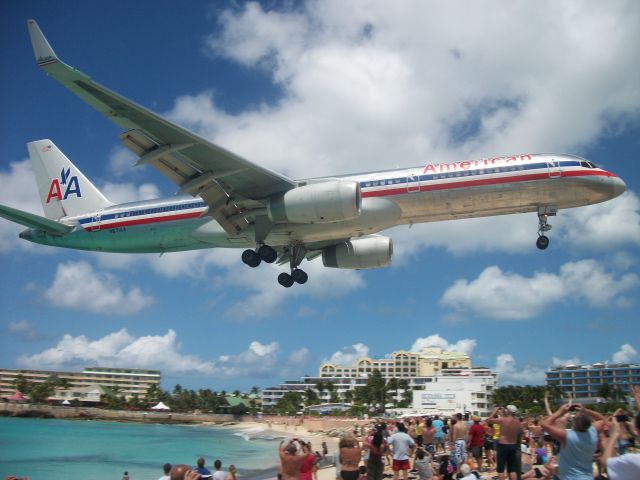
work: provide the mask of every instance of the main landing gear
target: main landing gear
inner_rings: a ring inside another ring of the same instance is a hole
[[[289,247],[287,254],[289,258],[291,274],[284,272],[278,275],[278,283],[287,288],[291,287],[294,283],[305,284],[308,280],[308,274],[301,269],[297,268],[305,256],[306,252],[302,246],[298,245],[293,245]],[[242,262],[253,268],[258,267],[263,261],[267,263],[272,263],[276,261],[278,257],[277,251],[273,248],[267,245],[262,244],[255,250],[247,249],[242,254]]]
[[[538,218],[539,222],[538,227],[538,238],[536,242],[537,249],[544,250],[549,246],[549,238],[544,234],[551,230],[552,226],[548,224],[548,217],[557,215],[557,208],[549,207],[541,207],[538,211]]]

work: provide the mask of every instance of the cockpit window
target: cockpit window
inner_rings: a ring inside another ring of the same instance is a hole
[[[587,162],[591,168],[599,168],[598,166],[591,162]]]

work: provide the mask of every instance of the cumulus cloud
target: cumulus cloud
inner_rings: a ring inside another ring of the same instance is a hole
[[[507,385],[512,384],[516,385],[535,384],[539,384],[544,383],[545,377],[545,369],[530,365],[526,365],[520,369],[513,355],[508,353],[502,353],[496,357],[496,364],[494,368],[499,385]]]
[[[106,315],[125,315],[137,312],[151,305],[154,301],[152,296],[143,293],[139,287],[132,287],[126,292],[115,275],[108,273],[96,271],[89,263],[83,261],[79,262],[66,262],[58,265],[53,284],[45,290],[44,295],[45,299],[54,306]]]
[[[121,146],[116,146],[111,152],[107,164],[107,172],[114,177],[119,178],[126,176],[130,176],[131,174],[137,171],[131,167],[136,162],[137,158],[131,151]]]
[[[416,353],[421,351],[422,349],[430,347],[439,347],[446,351],[464,352],[471,355],[478,342],[474,339],[462,339],[455,343],[451,343],[438,334],[434,334],[427,337],[418,338],[413,344],[410,351]]]
[[[468,314],[502,320],[520,320],[535,317],[554,304],[561,302],[583,302],[593,307],[601,308],[612,307],[628,307],[632,301],[630,295],[640,282],[638,276],[633,273],[623,273],[617,274],[609,270],[600,262],[593,260],[583,260],[564,264],[558,273],[536,272],[530,278],[511,272],[504,272],[497,266],[489,266],[474,280],[459,279],[442,294],[440,305],[451,308],[461,315]]]
[[[43,212],[30,161],[24,160],[17,162],[11,162],[7,171],[0,171],[0,204],[12,207],[42,216]],[[35,248],[33,244],[19,239],[17,235],[27,227],[2,219],[0,221],[0,253],[18,249],[33,251],[47,251],[47,249]]]
[[[15,337],[28,342],[40,340],[44,337],[37,330],[33,325],[26,320],[19,320],[21,321],[10,322],[8,325],[6,330],[8,334]]]
[[[208,360],[182,352],[183,347],[175,331],[170,329],[163,335],[150,335],[135,337],[124,328],[98,339],[92,340],[83,335],[74,336],[67,334],[53,347],[32,355],[21,355],[17,360],[17,365],[23,368],[54,369],[76,368],[92,364],[118,367],[160,369],[165,374],[199,374],[204,376],[232,378],[244,377],[257,378],[282,374],[300,373],[309,362],[309,350],[303,347],[293,352],[285,359],[280,358],[280,349],[277,341],[266,344],[253,340],[246,350],[236,354],[221,355],[216,358]]]
[[[216,106],[210,94],[181,98],[180,117],[235,151],[277,169],[300,175],[318,175],[359,170],[364,163],[372,170],[398,163],[419,165],[428,159],[491,155],[513,151],[569,151],[589,145],[606,131],[606,122],[636,114],[640,102],[633,53],[624,46],[640,42],[633,18],[637,18],[626,3],[592,3],[587,10],[566,2],[548,2],[544,8],[519,3],[505,7],[498,16],[482,1],[471,5],[362,2],[309,2],[291,11],[249,3],[225,10],[218,18],[219,32],[205,40],[210,51],[246,66],[265,69],[284,93],[275,106],[262,105],[235,116],[225,116]],[[555,31],[556,35],[539,38],[538,31]],[[572,69],[563,68],[567,58],[572,58]],[[189,97],[195,101],[184,109]],[[530,52],[525,61],[520,52]]]
[[[324,360],[325,362],[343,366],[351,366],[360,358],[369,356],[369,347],[362,343],[357,343],[352,345],[344,347],[341,349],[333,353],[329,358]]]
[[[102,185],[100,188],[103,194],[112,202],[117,204],[137,201],[148,200],[158,198],[161,196],[159,189],[154,185],[150,183],[145,183],[140,185],[136,185],[132,183],[113,183],[109,182]]]
[[[634,347],[629,344],[624,344],[620,346],[620,350],[614,353],[611,360],[615,363],[628,363],[632,362],[636,360],[638,356],[638,352]]]

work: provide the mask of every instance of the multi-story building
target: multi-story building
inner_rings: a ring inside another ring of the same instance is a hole
[[[384,378],[401,378],[430,377],[436,375],[444,369],[451,368],[471,368],[471,361],[469,355],[461,352],[444,351],[440,348],[425,348],[417,353],[409,352],[402,350],[393,353],[389,359],[379,359],[375,360],[368,357],[362,357],[352,366],[341,366],[329,363],[322,363],[319,369],[319,377],[338,378],[354,378],[366,376],[375,369],[379,370]]]
[[[567,365],[555,367],[546,372],[546,385],[558,387],[566,395],[571,394],[574,399],[595,400],[601,397],[603,385],[607,385],[611,397],[618,392],[625,397],[631,394],[631,385],[640,384],[640,365],[628,364],[613,364],[595,363],[590,365]]]
[[[98,367],[89,367],[80,372],[47,371],[20,369],[0,369],[0,396],[7,396],[15,392],[15,382],[20,374],[27,382],[43,383],[53,375],[65,383],[69,389],[81,389],[98,385],[110,388],[116,387],[119,395],[124,395],[127,399],[136,395],[142,399],[151,385],[160,386],[161,374],[160,370],[129,369]]]
[[[319,369],[318,377],[307,376],[297,381],[287,381],[277,386],[263,390],[263,407],[268,408],[276,405],[286,392],[293,391],[301,393],[310,388],[318,393],[322,402],[328,402],[334,400],[344,400],[346,391],[351,391],[360,386],[365,386],[368,378],[376,368],[386,380],[393,378],[406,380],[409,389],[417,393],[453,388],[457,385],[469,384],[469,398],[464,402],[468,411],[482,415],[488,414],[491,395],[496,383],[496,374],[485,368],[472,368],[469,355],[461,352],[448,352],[438,348],[427,348],[418,353],[403,351],[394,352],[389,359],[373,359],[366,357],[360,358],[351,366],[341,366],[324,362]],[[317,387],[319,383],[331,384],[333,388],[319,391]],[[396,399],[401,400],[404,391],[398,390]]]

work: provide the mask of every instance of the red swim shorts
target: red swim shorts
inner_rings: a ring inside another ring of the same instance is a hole
[[[410,464],[409,460],[398,460],[394,459],[393,461],[392,468],[393,471],[410,470]]]

